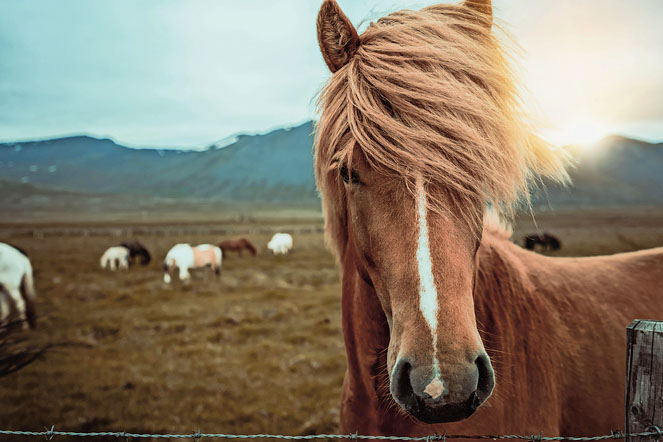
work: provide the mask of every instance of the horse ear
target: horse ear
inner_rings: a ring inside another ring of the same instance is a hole
[[[488,19],[488,21],[492,26],[492,5],[491,0],[465,0],[464,5],[470,9],[484,16]]]
[[[359,37],[356,30],[350,21],[337,4],[335,0],[325,0],[322,5],[317,18],[317,32],[319,45],[324,59],[331,72],[334,73],[348,63],[356,51],[359,45]]]

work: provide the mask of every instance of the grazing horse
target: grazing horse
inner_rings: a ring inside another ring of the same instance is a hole
[[[128,248],[123,246],[114,246],[107,249],[102,256],[100,260],[100,266],[103,270],[107,268],[112,271],[121,270],[128,270],[130,259],[130,252]]]
[[[210,266],[216,275],[220,277],[223,253],[219,247],[208,244],[204,244],[193,247],[188,244],[180,243],[172,247],[168,253],[164,261],[164,282],[168,284],[172,280],[171,275],[175,268],[179,268],[179,279],[187,283],[190,279],[189,269]]]
[[[268,243],[267,245],[268,249],[272,251],[274,255],[286,254],[292,249],[293,245],[293,239],[291,235],[286,233],[276,233]]]
[[[600,435],[623,425],[625,327],[637,317],[663,318],[663,248],[594,258],[552,258],[526,251],[508,240],[509,233],[493,218],[512,213],[519,198],[526,198],[530,184],[545,178],[565,182],[567,157],[534,135],[519,105],[518,88],[493,25],[490,0],[468,0],[459,4],[439,4],[416,11],[398,11],[369,25],[360,36],[334,0],[325,0],[317,17],[318,38],[322,56],[333,74],[319,96],[320,117],[315,141],[315,173],[324,208],[326,237],[342,268],[342,319],[347,359],[340,414],[341,430],[345,433],[418,436],[451,433]],[[487,206],[498,212],[490,217]]]
[[[561,242],[558,238],[551,234],[545,232],[541,234],[536,233],[524,235],[524,247],[529,250],[534,250],[537,244],[541,245],[544,251],[551,250],[555,251],[561,249]]]
[[[19,317],[23,324],[23,328],[36,328],[36,314],[35,303],[36,295],[34,286],[32,266],[29,259],[25,253],[5,243],[0,243],[0,283],[2,291],[6,293],[13,302]],[[4,323],[10,315],[10,304],[3,299],[0,303],[0,323]]]
[[[236,251],[241,256],[244,249],[249,250],[252,255],[255,256],[258,254],[258,250],[248,239],[244,238],[237,238],[239,239],[225,240],[220,242],[218,246],[223,252],[224,256],[228,256],[228,251]]]
[[[138,257],[142,258],[141,259],[141,264],[144,266],[149,264],[151,260],[151,256],[147,249],[137,240],[123,241],[120,246],[124,247],[128,249],[130,254],[130,263]]]

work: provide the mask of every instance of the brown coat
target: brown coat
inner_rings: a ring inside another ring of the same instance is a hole
[[[624,426],[625,328],[635,318],[663,318],[663,248],[591,258],[553,258],[526,251],[492,232],[485,236],[478,254],[477,283],[474,296],[477,321],[486,348],[491,357],[496,374],[496,387],[491,398],[466,421],[432,426],[419,423],[404,414],[393,402],[389,394],[385,351],[389,342],[389,329],[375,293],[361,278],[351,262],[344,262],[343,293],[343,321],[348,363],[343,389],[341,416],[341,431],[389,435],[464,434],[507,434],[582,435],[603,434]]]

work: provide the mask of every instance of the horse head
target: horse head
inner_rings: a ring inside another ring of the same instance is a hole
[[[353,270],[371,287],[381,306],[389,327],[387,365],[391,395],[401,408],[423,422],[436,423],[467,419],[491,394],[496,380],[476,323],[473,296],[486,202],[500,209],[513,203],[531,175],[564,176],[563,163],[548,152],[548,146],[532,138],[526,124],[518,119],[516,92],[505,59],[491,30],[492,10],[489,0],[470,0],[458,5],[435,5],[419,11],[399,11],[371,24],[360,37],[334,0],[325,0],[318,16],[318,39],[323,57],[333,75],[319,96],[321,115],[317,130],[315,163],[317,183],[322,195],[328,237],[344,265],[344,271]]]

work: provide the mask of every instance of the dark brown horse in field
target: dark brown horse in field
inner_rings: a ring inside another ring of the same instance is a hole
[[[536,233],[528,234],[524,236],[524,247],[529,250],[535,250],[536,245],[540,245],[544,251],[552,250],[555,251],[561,249],[561,241],[555,236],[549,233],[545,232],[540,234]]]
[[[524,250],[508,240],[509,233],[485,207],[489,205],[507,216],[518,198],[528,194],[529,183],[544,177],[565,182],[565,156],[534,136],[519,105],[518,88],[492,25],[492,8],[489,0],[469,0],[460,4],[442,4],[415,11],[396,12],[371,24],[361,36],[333,0],[324,1],[318,17],[318,37],[322,55],[333,74],[320,96],[315,158],[316,175],[325,213],[327,238],[342,266],[342,313],[347,359],[340,418],[342,431],[376,435],[477,434],[509,434],[583,435],[604,434],[623,425],[625,327],[636,317],[663,318],[663,249],[591,258],[550,258]]]
[[[142,266],[148,265],[151,260],[151,256],[149,252],[139,241],[135,240],[128,241],[124,241],[119,245],[126,248],[129,250],[129,256],[131,261],[133,261],[140,257]]]
[[[247,250],[254,256],[258,255],[258,250],[248,239],[244,238],[239,238],[237,239],[225,240],[219,243],[219,247],[223,252],[224,257],[227,257],[228,252],[232,251],[237,252],[241,257],[243,250]]]

